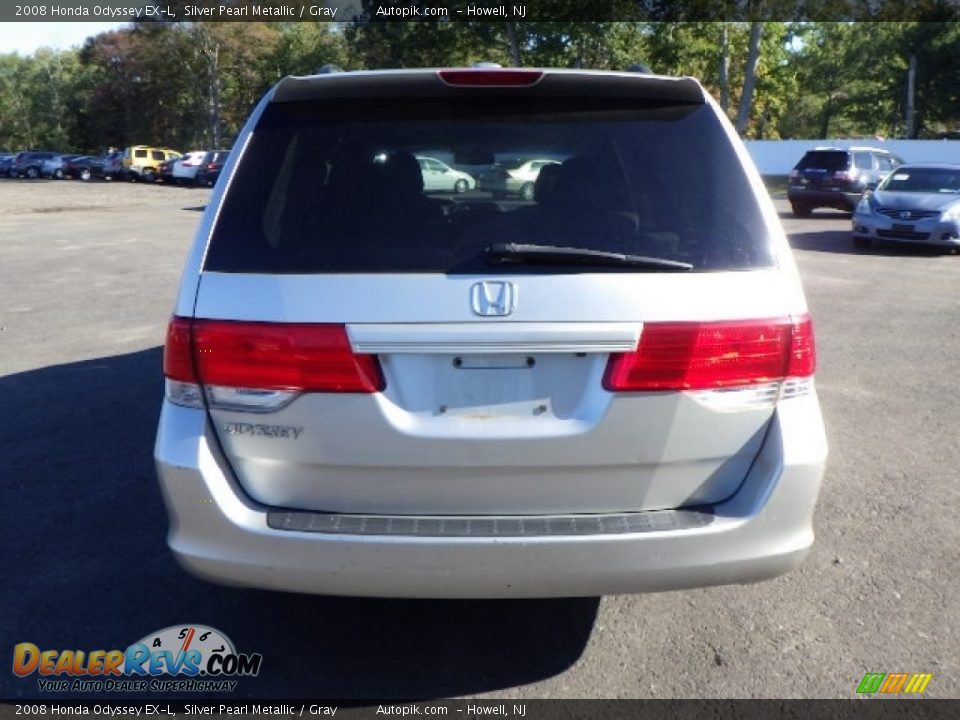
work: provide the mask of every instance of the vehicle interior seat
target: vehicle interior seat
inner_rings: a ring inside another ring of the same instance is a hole
[[[379,193],[375,193],[371,210],[384,224],[400,232],[404,232],[420,224],[429,225],[437,222],[443,218],[442,206],[424,195],[424,183],[422,171],[419,163],[413,154],[404,152],[393,152],[381,166],[381,177],[379,185]]]
[[[534,242],[549,244],[557,244],[624,251],[624,244],[636,236],[636,221],[623,212],[627,209],[622,174],[617,171],[618,166],[613,162],[604,162],[595,156],[581,155],[569,159],[560,165],[543,167],[534,190],[537,204],[527,219],[527,232],[537,237]]]
[[[561,165],[557,164],[551,164],[543,166],[540,171],[534,185],[534,199],[538,206],[543,207],[552,205],[557,203],[560,198],[558,191],[558,184],[561,173]]]

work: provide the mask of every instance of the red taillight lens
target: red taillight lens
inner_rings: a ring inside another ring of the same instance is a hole
[[[352,392],[373,393],[383,389],[385,385],[378,361],[374,355],[353,354],[344,325],[241,322],[175,318],[170,322],[165,359],[165,372],[170,379],[214,385],[260,389],[326,392]],[[186,377],[186,369],[196,370],[190,378]]]
[[[799,317],[792,322],[791,343],[789,356],[785,373],[785,377],[809,377],[814,375],[816,368],[816,356],[815,337],[812,318],[806,314]]]
[[[197,382],[191,347],[191,320],[179,317],[172,317],[168,326],[163,363],[164,375],[169,379],[182,382],[193,383]]]
[[[535,84],[543,75],[542,71],[505,69],[501,70],[484,70],[462,69],[460,70],[442,70],[438,72],[439,77],[449,85],[462,86],[529,86]]]
[[[650,323],[645,325],[636,352],[611,355],[603,381],[604,388],[613,391],[656,391],[706,389],[741,386],[778,380],[787,377],[805,377],[813,374],[815,367],[815,350],[811,319],[806,315],[794,321],[790,318],[706,323]]]

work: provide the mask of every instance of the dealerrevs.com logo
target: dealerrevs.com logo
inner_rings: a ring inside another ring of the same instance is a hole
[[[117,649],[105,650],[41,649],[35,644],[26,641],[15,645],[13,655],[13,673],[22,678],[38,675],[39,690],[46,692],[105,692],[156,691],[160,692],[233,691],[237,685],[236,677],[258,675],[262,662],[262,654],[238,653],[230,639],[220,631],[203,625],[170,626],[147,636],[123,650]]]

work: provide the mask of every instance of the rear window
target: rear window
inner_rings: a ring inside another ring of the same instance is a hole
[[[867,152],[854,152],[854,164],[857,169],[868,170],[872,169],[873,158],[871,153]]]
[[[697,270],[748,269],[773,265],[765,223],[742,166],[718,119],[708,106],[551,99],[520,100],[486,95],[475,100],[435,98],[386,103],[382,99],[273,104],[268,106],[241,159],[211,237],[204,269],[223,272],[290,273],[361,273],[430,272],[450,273],[573,272],[577,267],[490,264],[485,250],[493,243],[543,244],[648,256],[689,263]],[[449,173],[427,173],[418,156],[447,164]],[[623,267],[590,267],[588,272],[623,271]],[[530,160],[529,172],[510,172]]]
[[[844,151],[812,151],[805,154],[798,164],[797,168],[801,170],[810,169],[821,169],[831,171],[847,169],[849,162],[849,154]]]

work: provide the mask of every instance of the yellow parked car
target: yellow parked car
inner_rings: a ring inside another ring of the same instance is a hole
[[[143,145],[127,147],[123,154],[123,166],[124,176],[131,181],[141,180],[145,182],[154,182],[158,176],[159,165],[164,161],[181,157],[181,153],[174,150]]]

